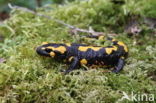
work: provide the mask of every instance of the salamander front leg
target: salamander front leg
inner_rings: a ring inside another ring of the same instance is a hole
[[[79,66],[79,59],[76,57],[72,59],[71,64],[68,69],[63,73],[66,74],[78,68]]]
[[[122,70],[125,64],[125,60],[121,58],[117,61],[119,62],[117,64],[114,69],[113,71],[112,69],[112,72],[117,73]]]

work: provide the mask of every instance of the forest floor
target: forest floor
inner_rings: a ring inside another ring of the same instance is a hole
[[[39,7],[38,12],[61,20],[68,24],[73,25],[80,28],[87,29],[90,27],[99,32],[118,34],[114,37],[123,42],[129,47],[129,55],[124,69],[119,74],[111,73],[104,73],[102,68],[92,70],[84,71],[83,67],[67,75],[61,75],[60,70],[68,67],[66,64],[57,62],[50,58],[39,57],[36,53],[35,48],[45,41],[60,43],[58,42],[65,43],[71,42],[82,43],[79,37],[74,37],[69,34],[69,28],[51,20],[42,17],[36,16],[30,13],[18,10],[13,10],[11,13],[10,18],[0,25],[0,34],[4,38],[0,40],[0,100],[3,103],[8,102],[12,103],[17,102],[24,103],[37,102],[65,103],[113,103],[117,102],[120,103],[132,103],[135,101],[151,101],[154,103],[156,100],[156,42],[156,29],[145,26],[142,19],[138,19],[141,16],[136,16],[140,29],[139,33],[136,34],[132,32],[135,28],[131,32],[131,36],[127,35],[129,31],[124,30],[126,19],[130,16],[126,13],[122,11],[126,9],[134,12],[130,14],[138,13],[138,11],[135,12],[131,6],[136,6],[132,4],[124,4],[124,9],[120,8],[119,5],[108,2],[108,0],[102,0],[98,2],[96,0],[92,0],[89,2],[86,1],[82,2],[76,2],[65,5],[59,6],[54,5],[50,7],[40,8]],[[121,99],[124,95],[128,95],[130,99]],[[93,45],[99,45],[99,41],[93,43]],[[80,35],[85,35],[85,33],[80,33]],[[133,98],[134,93],[136,98]],[[143,98],[142,95],[146,95]]]

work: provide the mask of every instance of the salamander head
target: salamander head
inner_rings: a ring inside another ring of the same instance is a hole
[[[62,44],[50,43],[43,43],[41,46],[37,47],[36,51],[39,55],[48,57],[63,56],[64,56],[66,51],[66,47]]]

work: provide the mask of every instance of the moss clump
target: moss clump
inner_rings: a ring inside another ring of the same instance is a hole
[[[26,102],[24,103],[32,102],[71,103],[83,103],[81,102],[88,103],[105,102],[112,103],[118,101],[118,103],[124,92],[130,95],[132,91],[136,93],[141,93],[154,94],[156,97],[156,87],[155,85],[156,81],[155,77],[156,67],[155,60],[156,62],[156,49],[154,37],[148,32],[144,32],[145,35],[141,35],[135,39],[138,41],[135,43],[136,40],[132,38],[128,38],[124,33],[118,34],[118,39],[125,42],[129,48],[129,57],[126,65],[124,69],[121,73],[117,74],[109,73],[104,73],[102,69],[85,71],[81,70],[74,71],[72,75],[62,75],[59,70],[66,67],[66,64],[61,64],[50,59],[49,58],[45,59],[37,55],[35,51],[35,48],[44,41],[55,42],[77,42],[77,40],[70,36],[67,28],[53,21],[50,21],[46,19],[32,15],[32,14],[21,11],[13,11],[10,19],[0,26],[0,33],[4,35],[5,37],[4,41],[0,43],[0,57],[6,58],[6,63],[0,63],[0,101],[5,102]],[[123,31],[123,26],[126,21],[125,21],[128,14],[136,14],[143,15],[144,10],[147,10],[146,5],[139,10],[142,12],[137,12],[138,9],[131,9],[144,1],[145,0],[139,1],[135,4],[131,4],[127,1],[123,5],[115,4],[107,0],[92,0],[88,1],[82,1],[80,2],[76,1],[72,3],[60,6],[51,6],[51,10],[44,8],[39,9],[39,12],[46,14],[81,28],[87,28],[91,25],[96,31],[108,32],[112,31],[116,32]],[[124,13],[125,8],[122,7],[126,7],[129,13]],[[121,102],[129,102],[131,101],[125,100]]]

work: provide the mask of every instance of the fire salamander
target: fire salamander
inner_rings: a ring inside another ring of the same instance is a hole
[[[102,47],[98,46],[91,46],[84,44],[78,44],[74,43],[68,44],[59,43],[61,44],[55,43],[50,43],[44,42],[41,46],[37,47],[36,51],[39,55],[53,58],[56,60],[63,60],[67,61],[70,65],[68,69],[63,72],[66,74],[78,68],[83,65],[90,66],[95,65],[99,65],[112,67],[115,68],[111,71],[117,73],[121,70],[122,70],[125,64],[125,60],[128,54],[128,49],[126,45],[122,42],[108,37],[107,40],[108,40],[112,41],[113,45],[111,46]],[[103,36],[88,36],[91,38],[102,39],[106,38]]]

